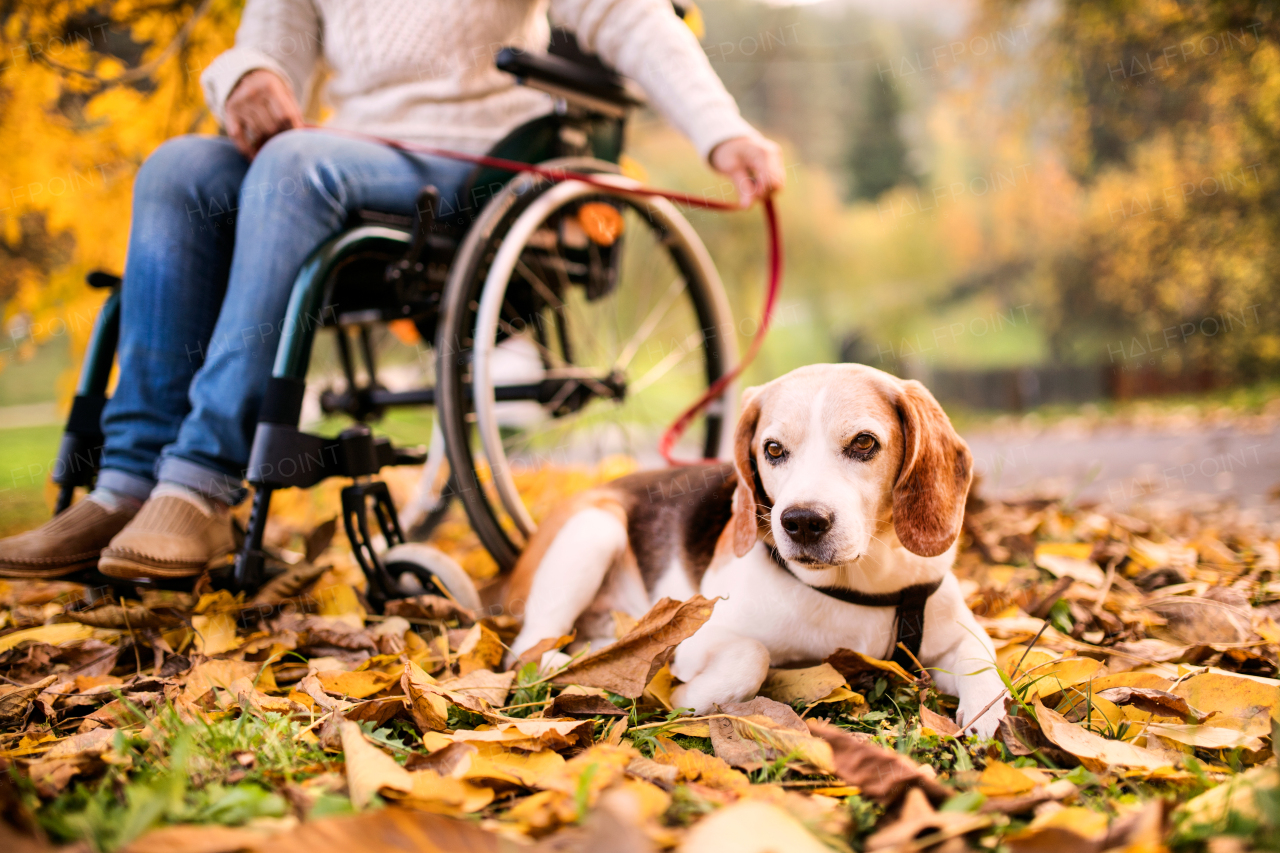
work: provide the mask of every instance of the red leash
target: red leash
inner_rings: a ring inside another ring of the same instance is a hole
[[[595,175],[548,167],[484,155],[469,154],[341,129],[308,125],[309,129],[322,130],[382,144],[395,149],[461,161],[506,171],[531,173],[555,182],[576,181],[617,193],[648,197],[658,197],[694,208],[727,211],[740,210],[737,204],[674,191],[644,186],[621,188]],[[744,358],[732,369],[717,380],[665,430],[659,441],[658,450],[669,465],[695,464],[716,460],[677,460],[671,455],[676,443],[695,418],[713,402],[731,383],[735,381],[758,354],[770,325],[782,279],[782,240],[773,198],[767,197],[762,202],[769,247],[767,284],[759,328]]]

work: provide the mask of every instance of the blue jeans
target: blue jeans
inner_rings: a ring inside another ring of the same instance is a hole
[[[144,500],[158,480],[177,483],[231,504],[244,498],[243,478],[258,414],[269,379],[293,281],[308,254],[342,228],[350,212],[365,209],[412,215],[419,190],[433,183],[447,200],[461,188],[471,167],[465,163],[404,153],[378,144],[315,130],[294,130],[271,138],[250,164],[226,137],[182,136],[164,143],[145,161],[135,180],[133,216],[122,291],[121,331],[118,348],[119,382],[102,418],[106,439],[98,485]]]

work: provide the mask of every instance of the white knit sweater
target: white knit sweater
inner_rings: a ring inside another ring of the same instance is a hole
[[[493,59],[502,47],[544,50],[549,40],[549,16],[575,33],[581,46],[642,86],[655,108],[691,139],[704,159],[723,140],[756,133],[741,116],[688,28],[674,15],[669,0],[247,0],[234,47],[221,54],[201,75],[207,104],[221,123],[226,99],[242,75],[254,69],[270,69],[290,83],[299,101],[305,104],[318,59],[322,54],[332,70],[325,95],[334,109],[330,126],[472,152],[483,152],[519,124],[553,109],[550,96],[515,84],[513,77],[496,69]]]

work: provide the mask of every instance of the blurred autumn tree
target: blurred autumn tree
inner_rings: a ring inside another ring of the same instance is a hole
[[[1169,371],[1208,368],[1246,380],[1264,375],[1280,361],[1280,314],[1276,302],[1280,255],[1280,27],[1276,4],[1262,0],[1217,0],[1138,2],[1115,0],[1061,0],[1039,46],[1009,62],[1031,65],[1035,83],[1023,89],[1020,132],[1027,138],[1048,138],[1078,191],[1042,201],[1070,203],[1077,218],[1074,231],[1045,262],[1047,332],[1052,354],[1060,360],[1153,362]],[[988,0],[980,29],[1035,10],[1024,0]]]
[[[102,296],[83,286],[83,274],[97,267],[120,272],[127,241],[132,177],[145,156],[169,135],[212,128],[199,91],[198,72],[232,41],[240,0],[174,0],[95,2],[85,0],[0,0],[0,139],[5,140],[5,156],[0,162],[0,304],[6,320],[18,314],[30,316],[34,339],[69,333],[77,356]]]

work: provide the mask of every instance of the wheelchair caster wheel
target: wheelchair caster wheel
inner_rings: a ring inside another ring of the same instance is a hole
[[[407,543],[394,546],[386,551],[380,558],[402,595],[411,596],[427,593],[443,594],[469,610],[478,610],[481,605],[479,593],[472,579],[458,563],[437,548],[419,543]]]

